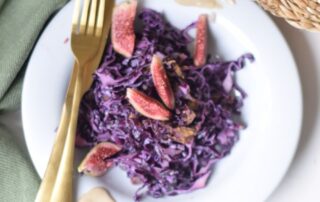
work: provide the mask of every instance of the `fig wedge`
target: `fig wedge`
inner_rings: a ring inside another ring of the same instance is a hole
[[[169,120],[171,116],[171,112],[164,107],[161,103],[154,99],[148,96],[142,92],[135,89],[129,88],[128,87],[126,94],[130,104],[142,115],[152,119],[164,121]]]
[[[131,57],[134,49],[135,40],[134,25],[134,21],[136,14],[137,5],[137,1],[135,0],[130,0],[122,3],[121,3],[114,8],[112,16],[112,20],[111,37],[113,47],[115,51],[122,55],[126,57]]]
[[[203,14],[201,15],[200,15],[197,22],[196,35],[195,45],[194,58],[194,62],[195,66],[199,67],[205,64],[206,60],[207,52],[207,15]]]
[[[172,89],[169,79],[167,75],[161,59],[157,54],[153,55],[153,56],[150,69],[151,69],[151,73],[154,84],[156,89],[159,96],[162,100],[165,105],[170,109],[174,109],[175,101],[174,95]]]
[[[106,161],[107,158],[119,152],[121,149],[120,147],[112,143],[108,142],[103,142],[98,144],[93,148],[89,152],[81,163],[78,168],[78,172],[80,173],[84,173],[85,175],[94,176],[100,176],[104,174],[112,165],[112,161]]]

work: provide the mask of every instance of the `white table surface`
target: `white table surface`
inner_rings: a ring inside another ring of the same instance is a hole
[[[283,180],[279,186],[269,198],[266,202],[320,202],[320,190],[319,192],[320,183],[320,105],[320,33],[311,33],[293,28],[281,20],[274,19],[287,40],[295,58],[298,66],[304,95],[304,118],[300,143],[296,154],[291,166]],[[20,111],[12,113],[0,115],[0,124],[6,124],[12,132],[15,136],[20,145],[25,148],[21,123],[21,118]],[[287,101],[290,102],[290,97]]]

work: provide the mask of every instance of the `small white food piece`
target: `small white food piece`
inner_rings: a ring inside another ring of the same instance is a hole
[[[78,201],[79,202],[115,202],[115,201],[108,193],[104,188],[100,187],[97,187],[92,189],[83,195],[82,195]]]

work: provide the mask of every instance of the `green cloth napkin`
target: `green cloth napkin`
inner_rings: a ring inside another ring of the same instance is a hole
[[[6,112],[19,109],[21,101],[21,96],[22,82],[24,74],[26,61],[43,27],[48,19],[54,12],[65,4],[67,0],[0,0],[0,115],[4,116]],[[35,195],[39,186],[40,180],[34,169],[27,152],[15,140],[12,134],[7,130],[5,125],[0,125],[0,202],[29,202],[34,201]]]

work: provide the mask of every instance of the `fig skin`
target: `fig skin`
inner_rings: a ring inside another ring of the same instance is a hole
[[[124,56],[125,57],[129,58],[132,56],[134,49],[135,41],[134,24],[134,20],[136,15],[137,5],[138,4],[136,0],[129,0],[131,1],[126,1],[116,6],[113,11],[112,17],[111,38],[113,47],[116,52]]]
[[[150,68],[153,81],[155,87],[159,96],[163,102],[169,109],[173,110],[175,105],[175,99],[172,88],[170,82],[170,81],[167,75],[161,59],[157,54],[153,55],[153,56]]]
[[[78,172],[80,173],[84,173],[85,175],[94,176],[100,176],[104,174],[113,164],[112,161],[106,161],[107,158],[112,156],[119,152],[122,149],[119,146],[109,142],[101,142],[91,149],[79,166],[78,168]]]
[[[199,16],[196,29],[195,52],[194,50],[194,62],[195,66],[199,67],[204,65],[206,63],[207,49],[207,15],[205,14],[203,14]]]
[[[161,103],[154,99],[148,96],[142,92],[138,90],[130,88],[127,88],[126,96],[127,96],[129,102],[138,112],[144,116],[155,120],[166,121],[170,119],[171,117],[171,112],[164,107]]]

